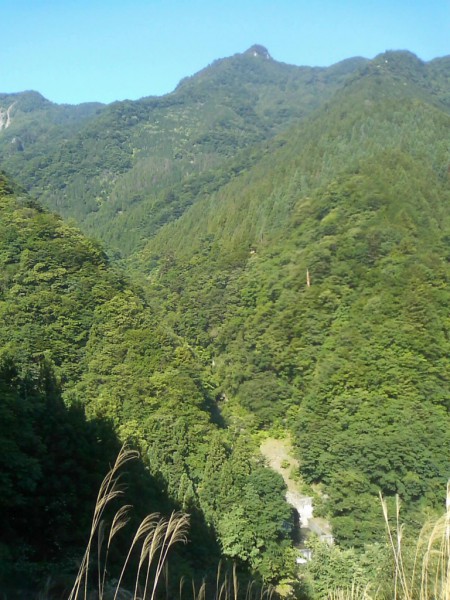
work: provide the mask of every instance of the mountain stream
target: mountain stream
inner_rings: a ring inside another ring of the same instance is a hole
[[[288,438],[279,439],[277,438],[266,438],[260,446],[260,450],[270,467],[281,475],[287,487],[286,494],[286,501],[297,511],[300,521],[300,527],[303,539],[311,533],[314,533],[322,540],[332,545],[333,541],[330,524],[325,519],[313,517],[313,497],[304,495],[301,491],[299,481],[292,475],[299,472],[299,462],[293,455],[292,445]]]

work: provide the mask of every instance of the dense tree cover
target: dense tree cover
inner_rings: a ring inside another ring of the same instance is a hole
[[[313,558],[304,569],[301,581],[301,590],[305,596],[320,599],[327,598],[337,590],[354,590],[353,594],[357,596],[365,592],[384,598],[392,597],[393,591],[390,575],[393,570],[392,560],[386,545],[382,544],[373,544],[358,552],[355,548],[343,549],[336,545],[330,546],[312,538],[308,543],[308,545],[313,554]]]
[[[196,198],[195,192],[180,202],[179,196],[190,192],[192,176],[226,164],[222,177],[226,181],[237,164],[232,159],[238,151],[270,138],[295,120],[308,114],[333,94],[365,60],[359,59],[348,60],[328,68],[297,67],[276,62],[247,52],[216,62],[192,77],[182,81],[174,92],[160,98],[149,97],[136,101],[116,102],[105,107],[98,105],[81,105],[77,107],[57,107],[36,94],[0,97],[0,106],[5,109],[15,101],[10,127],[0,135],[0,158],[2,165],[28,190],[39,196],[40,201],[63,216],[75,218],[85,231],[106,241],[109,247],[126,254],[166,223],[178,217]],[[62,125],[65,117],[68,123],[66,130]],[[24,132],[33,132],[31,140]]]
[[[1,423],[0,430],[1,466],[0,488],[1,540],[0,580],[2,587],[12,585],[17,577],[23,587],[26,580],[31,584],[35,578],[52,569],[55,562],[60,565],[83,551],[97,489],[111,457],[117,452],[118,443],[110,427],[97,421],[86,422],[83,410],[75,407],[68,409],[63,402],[51,368],[44,360],[35,359],[25,375],[20,375],[12,359],[3,354],[0,366]]]
[[[41,178],[51,162],[50,152],[55,149],[67,143],[87,123],[97,118],[103,108],[102,104],[93,102],[73,106],[69,105],[58,105],[50,102],[35,90],[12,94],[0,94],[0,110],[4,116],[0,131],[0,152],[2,168],[6,168],[12,173],[17,174],[21,173],[21,180],[27,187],[34,188],[41,184]],[[9,119],[5,118],[8,113]]]
[[[223,554],[255,569],[268,581],[292,575],[291,533],[292,515],[283,500],[283,480],[262,465],[249,433],[275,426],[290,431],[296,443],[303,479],[327,491],[321,508],[331,519],[340,550],[317,549],[325,564],[311,567],[314,594],[324,595],[331,567],[347,583],[352,569],[376,577],[376,562],[385,555],[366,545],[384,536],[377,494],[380,489],[389,500],[400,494],[408,521],[417,523],[441,502],[450,468],[448,287],[449,271],[449,130],[448,59],[423,63],[408,52],[388,52],[371,61],[346,61],[328,69],[298,69],[249,53],[220,61],[184,82],[169,96],[112,104],[82,126],[78,120],[66,143],[43,152],[41,170],[25,171],[21,183],[42,194],[47,203],[74,217],[125,255],[138,248],[123,264],[133,270],[139,285],[133,285],[110,265],[100,246],[24,197],[2,178],[0,249],[0,342],[5,368],[5,414],[21,397],[11,381],[26,382],[45,365],[68,407],[82,404],[91,422],[110,422],[121,439],[130,439],[141,448],[149,473],[173,502],[197,516],[197,565],[206,566],[213,543],[206,532],[217,534]],[[37,406],[52,395],[33,391]],[[19,175],[20,156],[6,164]],[[18,462],[28,463],[20,445],[15,450]]]
[[[5,509],[17,511],[17,519],[10,518],[3,551],[9,563],[17,561],[17,553],[29,546],[27,558],[54,559],[54,550],[66,545],[65,553],[75,552],[86,529],[99,478],[118,446],[112,433],[139,446],[151,480],[137,504],[146,512],[178,506],[193,513],[192,542],[178,562],[178,572],[200,577],[216,569],[220,556],[216,536],[225,557],[232,558],[271,580],[289,572],[291,513],[283,499],[283,481],[257,461],[254,446],[241,441],[238,431],[232,435],[221,427],[212,395],[213,383],[207,369],[188,343],[163,322],[140,293],[111,267],[99,246],[17,191],[1,176],[0,258],[1,266],[0,309],[0,344],[2,411],[1,446],[5,450],[0,487]],[[231,543],[226,532],[231,523],[243,541],[241,547]],[[231,498],[239,498],[239,513],[230,512]],[[111,438],[102,443],[101,422]],[[217,451],[223,455],[221,466],[214,461]],[[242,514],[255,514],[251,522],[242,519]],[[48,545],[45,555],[38,552],[44,543]],[[222,478],[218,494],[216,477]]]
[[[308,482],[324,482],[330,495],[329,509],[338,541],[347,545],[360,545],[383,534],[377,497],[378,489],[391,496],[399,493],[406,502],[409,518],[416,518],[424,506],[440,504],[449,470],[448,371],[448,210],[448,134],[450,123],[444,94],[430,93],[426,66],[408,53],[388,53],[374,61],[324,108],[277,141],[255,165],[215,192],[194,204],[178,221],[164,228],[134,260],[135,268],[149,272],[150,294],[161,295],[165,317],[178,332],[209,355],[219,391],[227,400],[223,405],[224,415],[252,427],[267,427],[277,421],[292,429],[297,440],[302,473]]]

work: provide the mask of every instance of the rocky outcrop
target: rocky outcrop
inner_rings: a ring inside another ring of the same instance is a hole
[[[9,107],[5,109],[1,107],[0,108],[0,131],[6,129],[10,126],[11,122],[11,113],[16,103],[17,102],[13,102]]]
[[[313,497],[303,495],[298,487],[298,481],[292,476],[294,472],[298,473],[299,469],[299,465],[298,460],[293,457],[291,444],[288,438],[283,439],[267,438],[262,444],[260,449],[269,466],[277,472],[281,474],[286,484],[287,489],[286,494],[286,500],[295,510],[298,514],[301,528],[307,536],[310,532],[317,535],[320,540],[333,545],[333,538],[330,524],[324,519],[313,517]]]
[[[261,57],[267,60],[271,60],[271,56],[267,49],[263,46],[258,44],[256,44],[252,46],[243,54],[250,55],[256,57]]]
[[[290,505],[294,507],[298,514],[300,519],[300,523],[302,528],[309,528],[309,523],[313,516],[313,499],[310,497],[304,496],[296,492],[290,491],[286,491],[286,500]]]

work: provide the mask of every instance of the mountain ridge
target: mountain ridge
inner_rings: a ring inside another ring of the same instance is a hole
[[[253,56],[243,53],[222,60],[180,83],[174,92],[160,97],[146,97],[138,101],[123,101],[100,107],[80,105],[90,114],[84,115],[85,121],[74,119],[73,128],[56,127],[52,129],[53,142],[38,124],[26,123],[27,132],[16,130],[14,123],[0,136],[0,159],[7,170],[32,193],[38,194],[45,203],[65,216],[76,218],[80,224],[86,219],[86,232],[101,236],[99,224],[104,220],[103,234],[108,237],[111,223],[118,215],[124,221],[123,214],[129,209],[133,212],[143,200],[148,204],[134,219],[140,221],[158,199],[159,188],[184,180],[187,175],[199,173],[218,166],[238,151],[270,138],[294,120],[304,117],[332,93],[350,74],[348,63],[344,70],[308,69],[281,64],[273,60],[255,61]],[[37,130],[33,137],[28,130],[32,127]]]
[[[53,141],[37,130],[35,144],[11,149],[14,123],[0,134],[0,155],[26,188],[108,244],[108,251],[136,278],[136,290],[109,271],[107,259],[94,242],[80,241],[77,252],[88,246],[109,275],[93,286],[98,297],[84,302],[81,322],[89,323],[88,332],[72,322],[79,347],[70,350],[60,333],[67,325],[48,304],[49,297],[61,301],[46,285],[66,285],[51,250],[65,241],[52,235],[48,212],[39,217],[37,233],[22,242],[20,267],[7,261],[19,251],[9,243],[18,235],[5,236],[6,265],[2,292],[8,301],[5,339],[22,337],[25,350],[17,356],[32,357],[33,344],[48,344],[64,377],[80,372],[66,396],[82,398],[89,415],[109,417],[123,437],[130,436],[144,447],[155,473],[184,507],[197,506],[218,532],[226,555],[246,561],[271,577],[282,572],[289,543],[281,528],[286,509],[270,498],[275,523],[265,522],[258,493],[283,493],[279,483],[269,477],[245,444],[271,428],[290,431],[297,448],[302,474],[308,484],[322,486],[333,502],[321,502],[341,546],[362,548],[382,539],[384,527],[378,517],[378,490],[392,503],[396,494],[403,496],[408,523],[421,522],[426,511],[438,507],[450,467],[448,355],[449,201],[450,63],[445,59],[425,63],[409,52],[386,52],[369,61],[354,58],[329,68],[297,68],[262,57],[244,53],[216,62],[182,83],[169,95],[115,103],[73,119],[71,128],[56,127]],[[26,316],[29,304],[53,335],[52,340],[36,333]],[[270,543],[258,542],[260,522]],[[30,285],[47,293],[29,298]],[[72,351],[81,361],[61,362]]]
[[[370,539],[381,539],[383,527],[377,516],[378,489],[388,496],[401,494],[408,508],[408,519],[417,519],[425,502],[433,503],[433,489],[445,489],[450,440],[444,424],[448,422],[449,381],[446,375],[448,331],[444,316],[450,301],[446,288],[448,277],[448,248],[449,157],[447,141],[450,123],[444,88],[428,87],[423,64],[412,55],[384,53],[362,75],[353,77],[311,116],[267,143],[257,161],[213,192],[203,194],[178,219],[164,226],[130,262],[138,272],[148,274],[148,292],[178,332],[206,351],[214,366],[220,392],[228,401],[221,406],[228,419],[257,429],[288,421],[299,451],[302,473],[308,482],[325,484],[332,500],[328,508],[339,544],[362,547]],[[436,446],[425,431],[433,429],[440,441]]]

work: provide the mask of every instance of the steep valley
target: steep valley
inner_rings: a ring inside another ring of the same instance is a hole
[[[390,569],[379,493],[391,509],[400,496],[408,540],[426,519],[440,513],[450,472],[449,292],[450,264],[450,58],[425,63],[409,52],[387,52],[372,59],[353,58],[327,68],[298,67],[275,62],[265,48],[256,45],[245,52],[216,62],[181,83],[170,95],[109,104],[54,105],[36,92],[0,94],[0,361],[2,473],[0,487],[3,538],[0,543],[1,576],[10,590],[26,575],[31,585],[60,570],[71,574],[89,528],[89,514],[101,476],[124,440],[140,450],[142,461],[127,478],[131,500],[138,512],[182,510],[191,514],[190,543],[175,552],[171,594],[177,594],[180,577],[207,583],[207,597],[212,597],[218,561],[238,564],[239,577],[276,585],[285,582],[296,598],[326,598],[328,592],[320,587],[332,571],[332,586],[372,585]],[[315,558],[300,571],[296,563],[294,516],[285,494],[301,494],[295,483],[297,474],[314,491],[314,510],[332,527],[334,547],[309,540]],[[112,580],[118,577],[120,556],[126,552],[125,534],[111,565]]]

